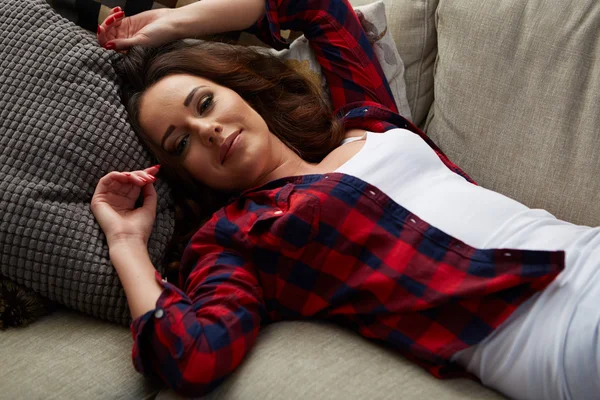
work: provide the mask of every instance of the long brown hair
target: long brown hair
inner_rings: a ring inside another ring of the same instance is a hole
[[[161,164],[160,176],[167,180],[174,198],[176,218],[175,233],[168,251],[166,263],[171,273],[179,267],[179,260],[189,239],[214,212],[225,205],[233,193],[221,193],[202,184],[191,177],[179,164],[176,159],[151,142],[141,128],[139,121],[139,107],[141,97],[148,88],[166,76],[183,73],[199,76],[236,91],[248,104],[262,116],[271,132],[306,161],[317,162],[321,160],[340,143],[344,134],[342,123],[333,116],[332,110],[318,86],[305,76],[274,56],[255,48],[245,47],[223,42],[192,40],[187,39],[174,42],[155,48],[134,47],[114,66],[121,80],[121,95],[134,130]]]

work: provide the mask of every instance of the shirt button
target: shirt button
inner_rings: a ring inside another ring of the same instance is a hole
[[[375,194],[376,196],[376,192],[375,192],[371,190],[370,189],[369,193],[374,196]]]
[[[279,215],[283,214],[283,211],[279,210],[278,210],[274,212],[274,215]]]
[[[164,310],[161,308],[159,308],[155,310],[154,314],[155,318],[159,319],[163,317],[164,315]]]

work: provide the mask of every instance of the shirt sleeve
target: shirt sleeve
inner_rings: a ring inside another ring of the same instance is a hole
[[[233,250],[226,249],[205,238],[210,235],[196,235],[187,246],[180,266],[192,269],[183,291],[171,284],[162,281],[158,272],[155,276],[164,289],[156,304],[156,308],[134,320],[131,326],[134,341],[132,355],[135,369],[146,376],[160,379],[181,395],[198,396],[209,392],[217,386],[239,365],[255,341],[260,327],[261,313],[264,305],[262,292],[251,264]]]
[[[286,29],[302,32],[308,40],[327,80],[330,91],[333,108],[336,113],[342,107],[356,103],[355,107],[360,107],[366,102],[379,104],[396,113],[398,112],[391,90],[375,53],[353,9],[348,0],[266,0],[266,14],[247,31],[254,34],[264,42],[279,50],[290,46],[281,36],[280,29]]]

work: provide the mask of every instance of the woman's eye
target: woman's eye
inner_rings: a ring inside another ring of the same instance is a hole
[[[201,100],[198,106],[198,111],[201,116],[213,103],[213,97],[212,95],[208,95]]]
[[[176,156],[180,156],[183,152],[184,151],[188,141],[189,135],[185,135],[183,138],[177,145],[175,152],[174,152]]]

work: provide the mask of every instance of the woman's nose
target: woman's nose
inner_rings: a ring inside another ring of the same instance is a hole
[[[223,127],[215,121],[209,121],[206,120],[202,121],[196,121],[195,124],[196,131],[199,136],[204,144],[208,146],[220,145],[222,140],[221,136],[223,131]]]

